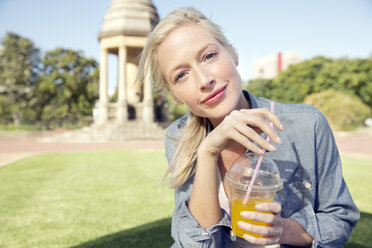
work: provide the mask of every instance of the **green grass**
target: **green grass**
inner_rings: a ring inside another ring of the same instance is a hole
[[[30,133],[43,131],[50,130],[54,130],[62,128],[63,129],[76,129],[81,128],[87,126],[91,124],[92,120],[91,121],[89,117],[84,119],[82,119],[76,122],[67,121],[59,123],[60,122],[53,122],[48,124],[47,122],[40,122],[32,124],[22,124],[18,125],[10,124],[0,124],[0,135],[11,135],[28,134]]]
[[[349,188],[351,194],[355,203],[358,207],[361,213],[361,217],[355,228],[352,233],[351,237],[349,241],[345,246],[349,248],[352,247],[371,247],[372,241],[372,186],[371,182],[372,178],[372,160],[352,158],[348,157],[342,157],[343,167],[343,174],[346,182]]]
[[[170,218],[174,205],[172,191],[165,187],[154,188],[162,174],[166,169],[167,165],[162,151],[155,151],[129,150],[125,151],[108,151],[43,155],[31,157],[0,169],[0,247],[89,247],[124,247],[149,247],[162,247],[171,245],[170,228]],[[163,231],[158,235],[158,230]]]
[[[72,247],[77,248],[110,247],[169,247],[172,243],[170,232],[171,215],[174,207],[173,192],[165,187],[154,188],[167,166],[162,150],[127,150],[125,151],[103,151],[40,155],[28,158],[6,167],[0,168],[0,248],[37,247]],[[372,160],[345,158],[343,159],[343,173],[352,195],[362,214],[361,219],[353,232],[350,240],[344,247],[369,247],[372,242],[372,200],[371,196]]]

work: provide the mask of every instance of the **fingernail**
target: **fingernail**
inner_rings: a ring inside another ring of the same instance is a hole
[[[256,204],[255,207],[256,210],[263,211],[263,206],[260,204]]]
[[[258,150],[261,155],[265,153],[265,150],[261,149]]]
[[[269,148],[271,151],[275,151],[277,148],[274,146],[270,144],[269,147]]]
[[[278,135],[275,139],[276,143],[281,144],[282,142],[279,136]]]

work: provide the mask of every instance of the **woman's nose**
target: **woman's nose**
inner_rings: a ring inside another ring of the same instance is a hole
[[[201,68],[197,70],[198,77],[197,80],[198,80],[200,89],[207,89],[214,85],[215,79],[214,81],[213,76],[206,70]]]

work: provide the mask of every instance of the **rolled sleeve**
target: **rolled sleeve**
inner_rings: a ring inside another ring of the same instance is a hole
[[[201,226],[198,223],[190,212],[188,208],[187,201],[185,200],[177,207],[174,213],[172,220],[172,236],[176,244],[172,247],[222,247],[222,228],[225,226],[229,226],[229,218],[225,211],[222,211],[222,218],[220,222],[215,225],[205,229]]]

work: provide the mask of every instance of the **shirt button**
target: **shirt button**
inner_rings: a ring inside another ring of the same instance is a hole
[[[309,189],[311,187],[311,183],[307,182],[304,183],[305,188]]]

